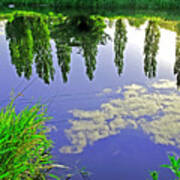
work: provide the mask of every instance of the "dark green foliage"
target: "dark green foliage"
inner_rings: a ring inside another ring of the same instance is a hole
[[[123,61],[124,57],[124,52],[127,40],[127,35],[126,26],[122,19],[118,19],[116,23],[115,35],[114,42],[115,59],[114,60],[116,67],[117,65],[118,71],[119,76],[122,72],[124,63]]]
[[[174,74],[177,74],[177,86],[180,87],[180,24],[177,25],[177,30],[176,45],[176,60],[174,68]]]
[[[157,23],[153,21],[149,21],[146,29],[145,40],[144,52],[145,56],[144,61],[144,71],[147,77],[150,78],[155,77],[156,75],[156,67],[157,63],[156,61],[156,57],[159,47],[160,31]]]
[[[83,7],[92,8],[118,8],[122,7],[131,8],[137,8],[156,9],[172,9],[172,8],[176,9],[180,8],[180,1],[178,0],[150,0],[152,1],[146,0],[1,0],[1,4],[5,4],[4,5],[11,3],[14,3],[18,5],[20,4],[23,5],[27,5],[32,4],[30,5],[44,4],[48,4],[52,6],[69,7],[76,7],[85,8]]]
[[[11,103],[5,108],[1,109],[0,116],[1,121],[0,122],[0,179],[6,180],[7,179],[16,180],[27,179],[45,179],[46,169],[47,171],[47,166],[51,165],[52,162],[50,161],[51,157],[49,153],[49,150],[52,145],[52,141],[48,140],[46,134],[47,130],[44,125],[45,121],[46,121],[50,118],[46,116],[46,112],[43,106],[37,105],[32,106],[34,107],[27,107],[18,114],[16,112],[13,103]]]
[[[139,18],[129,18],[128,21],[130,26],[137,27],[135,28],[140,28],[140,26],[144,24],[146,20],[147,19]]]

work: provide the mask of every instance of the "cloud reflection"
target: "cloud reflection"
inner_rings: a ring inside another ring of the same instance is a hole
[[[150,88],[146,88],[142,86],[134,84],[124,87],[121,92],[121,98],[112,99],[108,102],[101,105],[100,109],[92,111],[86,111],[77,109],[70,111],[73,115],[73,120],[69,120],[71,127],[65,130],[65,133],[69,140],[71,145],[63,146],[60,150],[61,153],[81,153],[87,145],[91,145],[98,140],[106,138],[113,135],[119,134],[121,130],[126,128],[137,129],[141,128],[144,132],[148,134],[155,143],[163,144],[168,145],[176,145],[180,147],[180,98],[179,93],[176,89],[175,83],[171,81],[165,80],[160,81],[152,84]],[[112,93],[116,94],[116,91]],[[171,89],[174,88],[174,91]]]

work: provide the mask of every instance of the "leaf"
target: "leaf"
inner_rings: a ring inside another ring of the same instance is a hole
[[[177,167],[178,165],[177,160],[176,162],[175,156],[168,156],[169,159],[173,167]]]
[[[164,165],[159,166],[162,167],[163,167],[171,169],[172,167],[172,166],[164,164]]]
[[[59,177],[53,174],[49,174],[49,176],[57,180],[61,180]]]
[[[6,172],[6,173],[0,176],[0,179],[2,179],[8,176],[9,174],[9,172]]]
[[[150,173],[150,174],[153,179],[154,180],[158,180],[158,176],[159,176],[157,171],[153,171],[151,172]]]

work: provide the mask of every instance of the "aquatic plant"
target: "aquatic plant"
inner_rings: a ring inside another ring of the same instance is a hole
[[[171,164],[165,164],[160,166],[163,167],[170,169],[176,177],[177,179],[175,180],[179,180],[180,178],[180,158],[176,158],[174,155],[170,155],[168,156],[170,163]],[[150,174],[153,179],[154,180],[158,180],[158,172],[156,171],[152,171],[154,172],[150,172]]]
[[[37,104],[31,107],[24,108],[21,112],[17,113],[13,102],[12,102],[4,108],[1,109],[0,114],[0,179],[9,179],[13,180],[30,179],[45,179],[47,170],[52,163],[51,159],[50,150],[52,146],[52,141],[48,139],[46,134],[47,130],[44,124],[46,121],[50,119],[46,114],[46,110],[45,110],[44,106]]]
[[[153,180],[158,180],[159,175],[158,175],[157,171],[152,171],[154,172],[150,172],[150,174]]]

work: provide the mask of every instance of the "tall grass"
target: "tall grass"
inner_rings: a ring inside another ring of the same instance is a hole
[[[158,9],[179,9],[180,7],[180,0],[1,0],[0,3],[3,4],[8,4],[12,3],[17,4],[46,4],[58,6],[63,7],[78,7],[97,8],[118,8],[122,7],[131,8],[139,8]]]
[[[53,143],[47,138],[46,133],[47,131],[44,125],[45,121],[46,121],[50,118],[46,116],[46,112],[43,106],[39,105],[35,105],[32,107],[27,107],[19,113],[16,113],[15,106],[11,103],[1,110],[0,113],[0,179],[6,180],[37,179],[46,179],[46,173],[47,168],[52,162],[50,161],[51,157],[49,153],[49,150]]]

